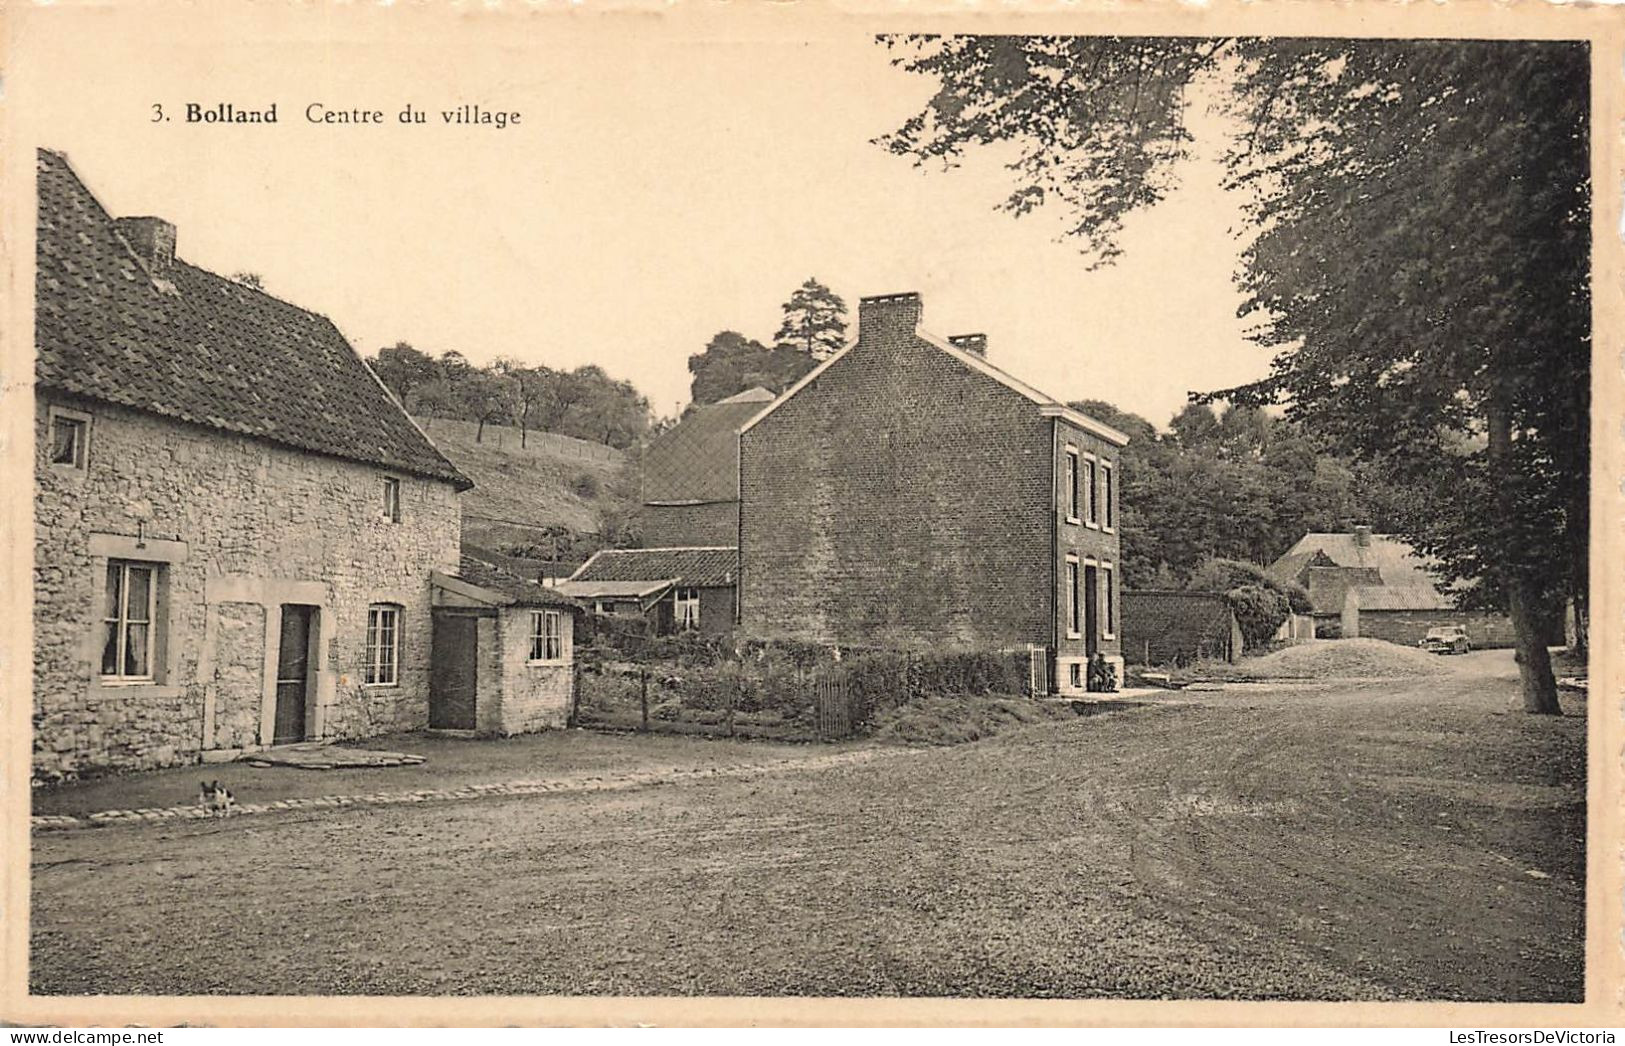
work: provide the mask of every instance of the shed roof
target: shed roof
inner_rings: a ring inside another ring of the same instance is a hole
[[[660,579],[673,579],[676,584],[697,587],[724,587],[735,585],[738,566],[738,548],[733,546],[683,547],[640,549],[601,550],[589,559],[570,579],[571,583],[589,581],[654,581]]]
[[[461,557],[457,574],[451,580],[464,582],[496,597],[492,602],[498,605],[557,608],[578,611],[584,609],[577,601],[556,587],[547,587],[512,574],[465,554]]]
[[[36,374],[40,386],[299,449],[449,482],[464,490],[474,485],[426,438],[329,319],[177,259],[159,271],[138,259],[104,208],[59,152],[37,152],[38,212],[36,295]]]
[[[643,599],[661,594],[676,583],[675,578],[648,580],[567,580],[557,585],[557,590],[575,598],[584,599],[617,598],[636,598]]]

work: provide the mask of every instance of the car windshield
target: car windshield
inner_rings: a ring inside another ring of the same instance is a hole
[[[1436,628],[1430,630],[1427,634],[1427,638],[1432,639],[1447,639],[1454,638],[1461,634],[1460,629],[1456,628]]]

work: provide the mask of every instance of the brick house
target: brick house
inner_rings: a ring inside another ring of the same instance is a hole
[[[811,372],[741,428],[739,627],[752,636],[837,644],[1044,650],[1053,687],[1067,693],[1084,688],[1088,657],[1099,652],[1121,669],[1117,455],[1127,436],[1048,397],[989,363],[985,336],[969,335],[942,340],[919,329],[923,304],[915,293],[861,299],[857,340]]]
[[[558,590],[590,606],[596,614],[640,614],[647,618],[653,631],[662,634],[688,629],[714,634],[730,633],[734,629],[738,548],[733,545],[705,547],[599,550]]]
[[[642,460],[642,507],[638,515],[642,544],[648,547],[708,547],[737,544],[739,517],[739,429],[775,398],[772,392],[759,386],[713,404],[693,406],[679,423],[650,442]]]
[[[40,778],[182,764],[284,741],[356,738],[426,725],[430,686],[431,574],[458,571],[459,494],[471,485],[415,426],[329,320],[175,257],[176,229],[159,218],[111,218],[59,153],[40,151],[37,160],[39,199],[36,296],[34,772]]]
[[[1464,627],[1475,648],[1512,646],[1513,634],[1510,618],[1495,611],[1459,609],[1451,595],[1441,589],[1426,560],[1405,542],[1393,536],[1373,533],[1370,527],[1357,526],[1347,533],[1308,533],[1266,569],[1272,577],[1301,584],[1309,593],[1317,634],[1375,638],[1413,646],[1433,627],[1456,625]]]

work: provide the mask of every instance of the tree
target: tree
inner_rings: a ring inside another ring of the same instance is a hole
[[[375,357],[367,361],[382,382],[394,392],[398,400],[406,404],[414,389],[440,377],[440,368],[435,360],[402,340],[393,346],[381,348]]]
[[[694,404],[712,403],[754,387],[764,387],[776,393],[783,391],[816,365],[814,358],[792,346],[770,348],[735,331],[723,331],[713,337],[703,352],[689,356],[688,367],[692,375],[691,398]]]
[[[822,361],[841,349],[846,343],[846,306],[844,301],[829,288],[813,278],[808,278],[791,296],[783,306],[783,320],[775,338],[777,344],[791,346],[815,360]]]
[[[460,397],[467,417],[477,423],[476,442],[483,442],[483,430],[487,424],[511,420],[514,380],[494,371],[471,368],[463,377],[459,386]]]
[[[1589,460],[1589,74],[1586,44],[1556,42],[960,37],[888,38],[904,68],[941,81],[926,109],[881,141],[896,153],[950,165],[969,148],[997,142],[1013,146],[1015,190],[1003,205],[1018,215],[1047,204],[1061,207],[1090,264],[1113,260],[1124,215],[1157,203],[1176,182],[1190,142],[1188,96],[1193,86],[1217,92],[1234,128],[1225,151],[1230,186],[1243,193],[1256,233],[1243,250],[1238,278],[1257,343],[1274,351],[1271,375],[1262,382],[1198,396],[1248,405],[1285,404],[1288,419],[1409,488],[1401,534],[1483,601],[1506,609],[1512,618],[1526,710],[1556,714],[1559,702],[1540,624],[1563,594],[1584,608]]]

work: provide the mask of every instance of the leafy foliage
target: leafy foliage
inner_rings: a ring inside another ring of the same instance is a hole
[[[829,288],[813,278],[808,278],[791,296],[783,307],[784,318],[775,338],[778,345],[792,347],[816,360],[826,359],[844,346],[846,339],[846,303]]]
[[[1589,56],[1584,43],[1553,42],[914,36],[886,38],[902,66],[940,82],[927,107],[882,142],[920,163],[953,163],[969,148],[998,142],[1017,149],[1009,211],[1058,206],[1091,265],[1112,260],[1125,214],[1160,201],[1174,184],[1189,141],[1187,94],[1196,86],[1218,94],[1232,129],[1226,153],[1230,186],[1244,193],[1255,227],[1237,275],[1257,342],[1277,353],[1267,380],[1203,395],[1246,405],[1286,404],[1288,419],[1359,461],[1379,468],[1410,493],[1394,530],[1514,617],[1527,708],[1556,712],[1555,684],[1535,622],[1563,594],[1584,605],[1589,459]],[[1207,420],[1194,413],[1175,426],[1180,440],[1208,441]]]
[[[612,378],[593,364],[567,371],[541,366],[527,366],[506,357],[487,367],[475,367],[454,350],[435,358],[401,341],[366,361],[409,412],[424,416],[465,420],[478,423],[482,436],[484,424],[519,424],[522,440],[532,430],[548,431],[626,449],[646,434],[651,422],[649,404],[630,382]]]
[[[723,331],[713,337],[703,352],[689,357],[688,368],[692,376],[691,399],[694,404],[712,403],[755,387],[764,387],[776,393],[783,391],[816,365],[813,358],[793,346],[780,346],[772,349],[735,331]]]

